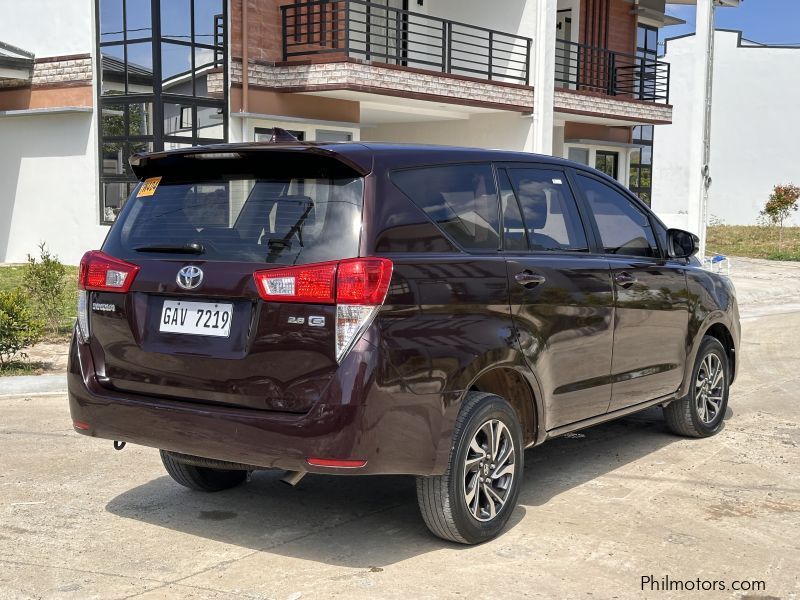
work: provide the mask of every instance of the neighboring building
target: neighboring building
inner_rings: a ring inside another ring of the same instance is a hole
[[[798,113],[798,95],[800,91],[800,47],[770,46],[746,40],[739,31],[717,30],[714,36],[713,89],[711,110],[708,215],[729,224],[754,224],[775,184],[793,182],[800,185],[800,164],[798,160],[797,141],[800,137],[800,117]],[[664,59],[671,64],[672,79],[671,96],[675,104],[673,125],[657,128],[658,156],[653,175],[653,207],[668,223],[677,227],[696,229],[688,220],[688,215],[698,210],[700,198],[689,190],[691,164],[688,149],[693,128],[704,108],[691,101],[695,92],[691,75],[692,66],[699,56],[694,34],[667,40]],[[794,216],[794,222],[800,224],[800,218]]]
[[[135,0],[27,0],[0,24],[0,189],[0,261],[21,261],[43,239],[67,262],[76,262],[85,248],[98,247],[134,184],[127,160],[132,152],[176,148],[194,144],[268,139],[274,126],[284,127],[305,140],[376,140],[463,145],[532,151],[567,157],[602,169],[650,201],[654,125],[672,123],[669,66],[657,58],[658,28],[677,20],[664,16],[664,0],[503,0],[502,9],[482,0]]]

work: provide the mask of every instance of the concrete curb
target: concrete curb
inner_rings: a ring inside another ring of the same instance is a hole
[[[0,397],[8,396],[31,395],[39,395],[51,393],[66,393],[67,389],[67,383],[66,374],[54,374],[52,375],[3,377],[0,380]]]

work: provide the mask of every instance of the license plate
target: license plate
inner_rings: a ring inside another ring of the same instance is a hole
[[[160,331],[164,332],[205,336],[228,337],[230,333],[230,328],[232,319],[233,305],[226,303],[213,303],[164,300],[160,323]]]

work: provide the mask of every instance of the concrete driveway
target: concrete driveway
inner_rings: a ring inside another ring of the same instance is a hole
[[[667,433],[658,409],[556,440],[526,453],[525,484],[509,527],[498,539],[477,547],[463,547],[439,541],[428,533],[418,513],[412,477],[341,478],[308,476],[294,489],[280,483],[278,473],[256,473],[250,483],[235,490],[206,495],[185,490],[166,477],[155,450],[133,446],[115,453],[110,442],[85,438],[72,432],[64,395],[4,396],[0,405],[0,597],[109,598],[328,598],[529,597],[552,598],[796,598],[800,596],[800,344],[800,309],[789,302],[779,311],[754,298],[744,309],[741,373],[733,389],[725,429],[707,441],[682,439]],[[664,577],[702,586],[714,581],[717,592],[667,593],[641,581],[646,575],[662,585]],[[733,582],[752,582],[748,591],[732,591]]]

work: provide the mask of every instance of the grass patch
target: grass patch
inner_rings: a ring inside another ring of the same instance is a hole
[[[21,376],[42,375],[47,369],[47,364],[42,362],[32,362],[21,360],[14,360],[0,366],[0,377],[7,376]]]
[[[707,254],[718,253],[723,255],[787,261],[800,261],[800,227],[783,227],[783,243],[779,247],[779,231],[777,227],[720,225],[707,227]]]
[[[46,334],[44,339],[48,341],[67,340],[71,334],[76,316],[77,304],[77,286],[78,266],[67,266],[65,299],[60,308],[60,323],[57,335]],[[22,286],[25,266],[21,264],[0,266],[0,291],[11,290]]]

